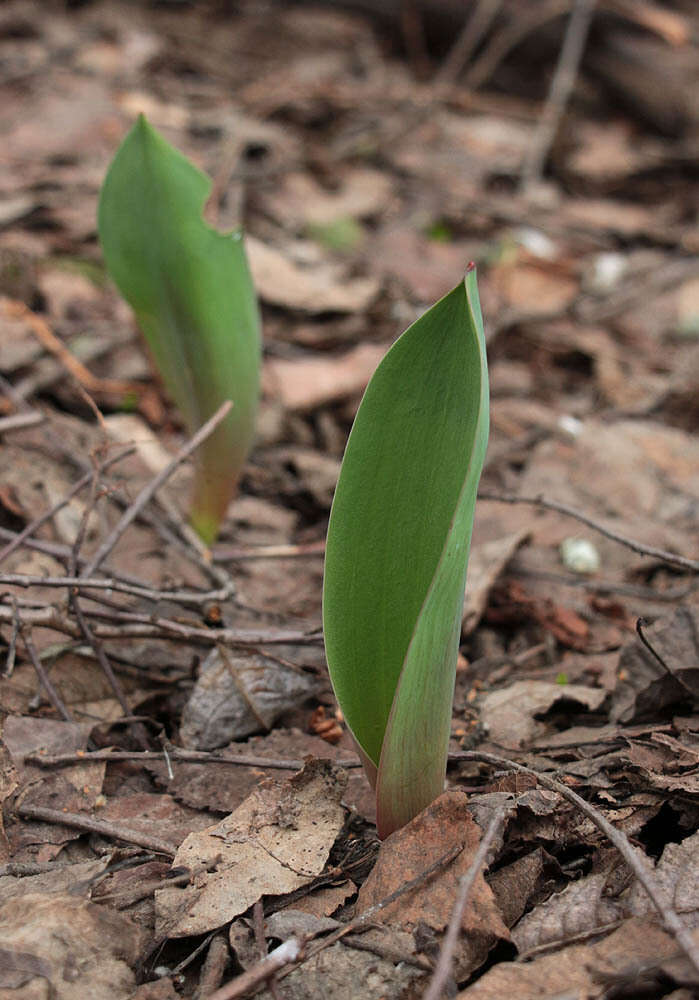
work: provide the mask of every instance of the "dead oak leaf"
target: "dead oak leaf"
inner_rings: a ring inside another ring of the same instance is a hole
[[[461,846],[462,850],[451,863],[436,871],[435,875],[381,910],[372,919],[397,931],[424,934],[425,926],[437,934],[443,933],[449,921],[461,878],[471,865],[482,836],[481,830],[469,813],[467,797],[459,791],[447,791],[408,824],[383,841],[375,867],[360,891],[357,907],[359,915],[439,861],[450,850]],[[462,934],[455,963],[457,978],[463,978],[480,965],[497,941],[510,938],[491,891],[481,872],[474,882],[462,920]]]
[[[179,848],[173,863],[175,868],[185,867],[194,873],[190,884],[182,888],[165,888],[156,893],[157,933],[170,938],[202,934],[221,926],[242,913],[265,894],[285,894],[304,886],[322,871],[333,843],[343,824],[344,814],[341,799],[346,782],[345,774],[326,761],[313,761],[286,782],[264,782],[230,815],[215,826],[188,836]]]

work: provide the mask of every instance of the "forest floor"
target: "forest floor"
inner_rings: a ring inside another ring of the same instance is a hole
[[[12,0],[0,6],[0,963],[0,998],[102,1000],[228,997],[321,998],[661,998],[690,1000],[699,986],[699,288],[696,164],[699,17],[693,4],[598,3],[580,71],[551,143],[542,138],[545,172],[530,164],[548,88],[569,21],[536,5],[473,5],[500,10],[479,40],[462,36],[462,54],[427,36],[416,12],[389,28],[327,6],[91,3],[80,6]],[[363,389],[387,346],[427,307],[457,283],[470,259],[478,263],[491,381],[491,436],[476,516],[458,665],[446,793],[407,827],[378,843],[372,798],[328,683],[320,624],[324,537],[344,444]],[[107,279],[96,235],[96,199],[108,164],[133,118],[140,112],[215,180],[207,215],[223,230],[241,223],[264,318],[263,396],[257,440],[219,539],[209,554],[185,527],[191,465],[181,460],[145,506],[138,497],[186,443],[178,417],[154,378],[130,311]],[[68,585],[129,511],[138,515],[106,554],[91,588]]]

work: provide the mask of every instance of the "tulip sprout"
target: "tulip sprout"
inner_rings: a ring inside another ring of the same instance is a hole
[[[358,747],[368,777],[376,791],[378,831],[383,838],[406,823],[443,791],[467,563],[477,490],[487,445],[489,397],[484,333],[474,268],[471,264],[464,281],[431,308],[396,341],[374,373],[358,411],[349,438],[332,507],[326,547],[323,610],[326,651],[330,675],[339,704]]]
[[[99,234],[108,271],[133,310],[167,390],[178,407],[191,435],[227,400],[234,402],[232,412],[198,450],[190,521],[207,544],[213,542],[230,501],[253,438],[259,391],[260,349],[260,324],[257,304],[240,232],[221,234],[203,222],[202,211],[212,183],[140,116],[117,152],[102,187],[99,208]]]

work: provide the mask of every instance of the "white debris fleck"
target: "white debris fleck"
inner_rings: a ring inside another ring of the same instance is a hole
[[[628,260],[624,255],[614,252],[607,252],[599,254],[595,259],[592,276],[592,284],[595,291],[600,292],[608,292],[615,288],[628,268]]]
[[[550,260],[554,260],[558,255],[558,248],[551,238],[543,232],[537,229],[529,227],[521,227],[515,231],[514,236],[516,242],[534,256],[541,259]]]
[[[558,427],[563,431],[573,437],[577,437],[581,432],[583,428],[583,423],[577,418],[571,415],[563,414],[557,419]]]
[[[275,960],[280,965],[296,961],[300,953],[301,948],[300,943],[297,939],[292,937],[284,942],[271,952],[269,954],[269,958]]]
[[[579,574],[589,574],[597,572],[600,567],[600,556],[595,546],[588,540],[576,537],[568,537],[561,542],[560,552],[563,563],[567,569]]]

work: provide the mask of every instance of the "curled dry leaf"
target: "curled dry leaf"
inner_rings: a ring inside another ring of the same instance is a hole
[[[655,880],[663,889],[672,902],[673,907],[681,917],[685,925],[693,929],[699,928],[699,837],[699,833],[695,833],[680,843],[667,843],[655,870]],[[648,895],[638,883],[634,883],[622,898],[622,902],[635,916],[649,916],[655,912]]]
[[[279,648],[279,659],[273,659],[261,653],[242,653],[238,651],[213,649],[203,664],[200,675],[183,712],[180,735],[183,746],[200,749],[212,749],[262,730],[269,730],[284,711],[298,706],[318,688],[316,678],[279,662],[287,653]]]
[[[547,726],[536,718],[551,709],[557,702],[564,701],[578,702],[589,710],[595,710],[602,704],[606,696],[605,690],[572,684],[561,685],[542,681],[525,680],[517,682],[509,687],[491,692],[485,696],[481,708],[482,723],[488,728],[491,740],[504,747],[518,748],[525,745],[546,732]]]
[[[656,651],[664,660],[673,676],[666,672],[653,655],[634,637],[622,649],[619,659],[619,682],[613,698],[611,714],[612,720],[627,723],[637,719],[656,718],[659,710],[688,699],[691,692],[699,701],[699,610],[680,606],[671,617],[657,621],[644,630],[646,637]]]
[[[82,888],[86,886],[107,867],[108,862],[105,858],[57,867],[53,870],[30,876],[21,877],[8,875],[0,877],[0,899],[4,900],[29,894],[64,894],[79,895]]]
[[[157,933],[169,937],[179,937],[205,933],[223,925],[246,910],[265,894],[285,894],[306,885],[322,871],[336,837],[343,825],[344,811],[340,803],[346,780],[346,775],[327,762],[312,762],[286,782],[264,782],[230,815],[215,826],[189,836],[180,847],[173,862],[175,868],[184,867],[193,872],[191,884],[182,888],[167,888],[156,892]]]
[[[471,817],[465,794],[448,790],[405,826],[392,834],[382,844],[376,864],[360,892],[356,911],[362,913],[411,880],[416,878],[453,848],[463,848],[452,862],[437,870],[433,877],[376,914],[378,923],[412,934],[425,925],[436,935],[441,935],[448,925],[461,876],[469,869],[482,837],[480,828]],[[462,979],[481,964],[492,947],[500,940],[507,940],[509,936],[491,890],[481,873],[476,877],[462,920],[462,935],[455,960],[456,978]]]
[[[339,188],[330,191],[322,187],[310,176],[304,173],[291,173],[281,179],[281,183],[264,199],[270,212],[284,228],[301,228],[310,224],[325,225],[344,218],[360,219],[379,213],[389,201],[393,192],[393,185],[385,174],[372,169],[361,168],[343,172],[339,178]]]
[[[614,883],[614,873],[608,868],[583,877],[551,896],[524,916],[512,930],[512,937],[520,953],[554,942],[563,942],[572,937],[628,916],[655,919],[656,910],[642,886],[636,880],[619,898],[610,898],[606,892]],[[685,924],[692,929],[699,927],[699,881],[694,875],[699,868],[699,834],[695,834],[678,844],[668,843],[655,869],[655,881],[662,889]]]
[[[529,533],[525,528],[498,538],[472,545],[468,565],[462,624],[462,635],[468,635],[476,628],[486,608],[490,591],[500,574]]]

